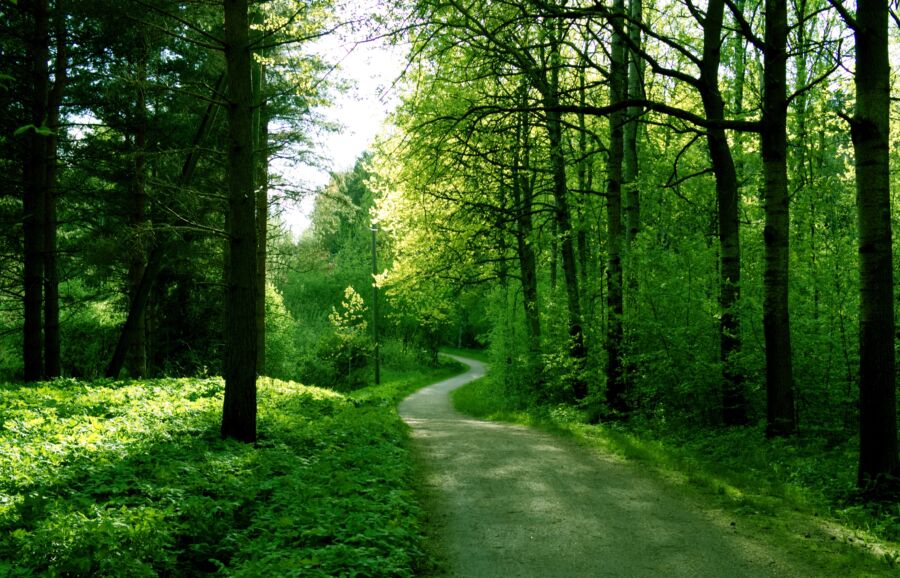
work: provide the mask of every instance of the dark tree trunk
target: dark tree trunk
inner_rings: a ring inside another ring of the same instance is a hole
[[[49,6],[47,0],[33,0],[22,5],[30,11],[33,19],[28,49],[31,68],[30,123],[35,128],[27,133],[29,153],[26,157],[24,167],[23,229],[24,237],[23,273],[24,279],[24,297],[23,356],[25,381],[38,381],[44,377],[44,367],[42,321],[43,292],[45,265],[45,252],[46,209],[48,166],[48,139],[45,132],[49,91]]]
[[[268,207],[268,114],[265,96],[266,82],[266,66],[260,62],[254,61],[252,65],[253,83],[253,125],[252,129],[254,156],[256,196],[255,200],[257,249],[256,263],[257,305],[256,317],[257,337],[257,370],[260,375],[266,374],[266,298]],[[258,11],[254,16],[257,23],[262,20]]]
[[[898,474],[898,450],[895,377],[895,335],[889,157],[889,141],[890,71],[888,55],[888,8],[885,0],[858,0],[855,35],[856,45],[856,109],[851,128],[856,160],[856,180],[859,229],[860,281],[860,451],[858,481],[864,487],[885,477]]]
[[[763,319],[766,347],[767,437],[792,435],[796,428],[791,340],[788,299],[789,283],[789,236],[790,224],[787,167],[787,82],[786,77],[788,24],[786,3],[781,0],[766,0],[765,14],[764,65],[764,83],[761,146],[765,184],[764,188],[765,226],[764,235],[765,249],[764,300]]]
[[[254,175],[252,125],[251,55],[249,41],[248,0],[225,0],[225,56],[227,64],[228,108],[229,131],[228,142],[228,167],[229,197],[226,225],[228,240],[225,270],[225,347],[224,366],[225,388],[221,434],[245,442],[256,442],[257,316],[256,262],[257,254],[255,204],[253,181]]]
[[[49,93],[47,119],[47,126],[54,133],[47,138],[47,175],[44,240],[44,350],[45,378],[55,378],[61,375],[60,335],[59,280],[57,254],[58,147],[59,133],[62,129],[60,121],[60,113],[63,96],[68,76],[68,51],[66,33],[66,23],[62,0],[56,1],[53,18],[56,49],[54,68],[54,83]]]
[[[637,181],[639,173],[638,154],[638,138],[639,118],[642,112],[640,107],[631,106],[627,108],[627,117],[623,135],[623,157],[622,180],[624,191],[625,211],[625,235],[626,247],[630,247],[640,230],[640,189]],[[628,56],[627,83],[627,91],[628,99],[643,99],[643,71],[642,60],[634,51],[630,51]],[[629,0],[630,23],[627,28],[631,44],[641,46],[640,23],[642,19],[642,0]],[[630,278],[635,279],[632,273]]]
[[[722,399],[723,405],[723,421],[728,425],[741,425],[747,423],[747,402],[743,377],[735,365],[735,358],[741,349],[740,320],[738,309],[740,294],[741,272],[739,226],[739,187],[733,159],[725,131],[719,128],[708,128],[707,133],[707,142],[716,181],[720,262],[720,357],[723,369]],[[710,0],[704,24],[704,46],[699,87],[707,120],[724,120],[724,106],[718,86],[718,72],[721,59],[721,38],[724,9],[724,0]]]
[[[517,125],[516,149],[513,161],[512,176],[513,209],[516,216],[516,234],[517,250],[523,294],[523,303],[528,335],[530,360],[536,367],[540,364],[541,342],[541,331],[536,262],[532,239],[533,229],[532,213],[534,192],[528,177],[522,172],[530,170],[528,133],[530,129],[526,113],[521,113]]]
[[[136,73],[138,84],[138,91],[136,101],[136,112],[133,130],[134,146],[134,164],[131,184],[132,190],[130,222],[134,241],[128,275],[130,287],[130,302],[136,304],[147,266],[146,262],[147,256],[145,246],[148,198],[146,188],[147,113],[144,86],[146,82],[146,56],[143,51],[138,62]],[[134,310],[135,317],[131,343],[127,357],[128,373],[135,378],[144,377],[147,373],[147,362],[146,339],[147,330],[146,315],[146,305]]]
[[[608,116],[610,134],[607,173],[607,310],[608,316],[606,342],[607,357],[606,376],[606,400],[611,410],[627,413],[626,388],[622,356],[623,352],[623,277],[621,256],[623,239],[622,222],[622,179],[625,111],[617,111]],[[625,100],[627,88],[627,66],[623,31],[624,0],[614,0],[613,9],[618,21],[613,23],[613,31],[609,80],[610,105]]]

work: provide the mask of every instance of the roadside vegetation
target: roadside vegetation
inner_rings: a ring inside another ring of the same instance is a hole
[[[858,440],[844,438],[828,432],[809,431],[790,438],[766,440],[761,426],[742,428],[690,427],[684,424],[634,420],[591,423],[591,413],[565,404],[541,403],[522,397],[491,374],[453,392],[453,403],[458,410],[474,417],[534,426],[568,437],[587,447],[631,461],[734,519],[736,526],[789,551],[791,555],[823,569],[829,576],[889,576],[900,570],[900,508],[895,500],[864,500],[856,486],[854,465],[857,459]],[[483,351],[471,356],[486,357]]]
[[[0,576],[114,576],[195,575],[412,576],[423,559],[419,513],[411,488],[411,467],[405,428],[395,411],[396,402],[422,385],[460,371],[456,363],[418,370],[386,371],[382,385],[362,388],[347,394],[270,378],[259,380],[259,442],[254,446],[219,438],[223,385],[221,378],[156,379],[137,382],[60,380],[40,385],[0,384]]]

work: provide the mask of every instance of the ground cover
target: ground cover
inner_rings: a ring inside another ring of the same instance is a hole
[[[411,487],[411,469],[406,428],[396,415],[396,401],[429,382],[459,371],[456,365],[430,370],[385,373],[384,385],[345,394],[278,380],[259,380],[259,441],[256,447],[218,438],[223,382],[219,379],[165,379],[128,382],[61,380],[40,385],[2,384],[0,392],[0,576],[59,575],[153,576],[157,575],[302,576],[411,575],[422,561],[418,508]]]

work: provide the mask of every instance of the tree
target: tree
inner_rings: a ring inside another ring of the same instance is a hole
[[[888,54],[888,4],[880,0],[858,0],[855,18],[839,0],[830,0],[854,33],[856,45],[856,69],[854,75],[856,94],[855,115],[849,119],[855,157],[859,235],[860,325],[860,368],[859,383],[860,449],[858,482],[861,487],[874,489],[884,484],[886,477],[896,475],[899,469],[896,410],[895,335],[890,187],[890,68]]]
[[[227,65],[228,133],[228,211],[226,217],[227,244],[225,274],[225,344],[224,363],[225,391],[221,429],[222,436],[252,443],[256,441],[257,316],[255,198],[253,184],[254,167],[253,162],[251,64],[248,6],[247,0],[226,0],[224,5],[225,25],[225,57]]]
[[[768,436],[783,436],[793,434],[796,428],[790,319],[788,301],[789,282],[790,226],[787,162],[787,79],[786,75],[788,27],[786,3],[778,0],[767,0],[765,8],[764,71],[761,146],[764,176],[764,200],[766,220],[764,233],[765,247],[765,297],[763,313],[766,348],[767,425],[766,432]]]

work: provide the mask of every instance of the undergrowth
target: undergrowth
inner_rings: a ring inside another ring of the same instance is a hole
[[[412,490],[406,430],[396,413],[395,402],[414,389],[459,369],[445,366],[435,374],[418,371],[386,376],[385,385],[344,395],[291,382],[259,380],[259,443],[255,446],[220,439],[218,431],[224,383],[219,379],[166,379],[130,382],[60,380],[37,386],[0,384],[0,576],[193,576],[213,574],[225,576],[411,576],[422,561],[418,508]]]
[[[900,570],[900,508],[896,502],[874,502],[862,500],[854,487],[858,440],[830,432],[809,432],[787,439],[766,440],[762,426],[741,428],[692,428],[649,422],[608,422],[590,426],[588,414],[570,405],[538,405],[488,376],[453,392],[455,409],[475,417],[531,425],[566,435],[586,445],[634,461],[677,484],[694,488],[719,507],[752,522],[764,533],[776,535],[792,552],[807,553],[831,575],[875,576]]]

